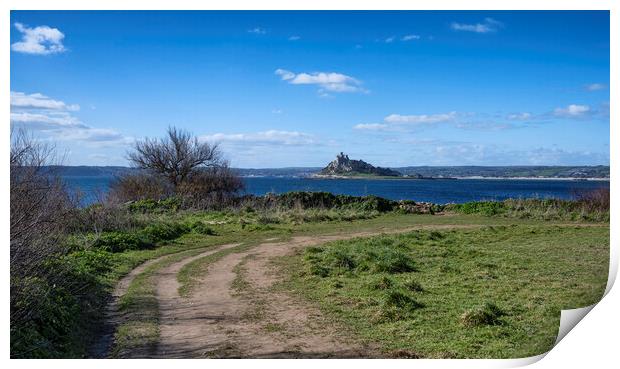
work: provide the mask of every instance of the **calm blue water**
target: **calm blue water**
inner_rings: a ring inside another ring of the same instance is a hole
[[[479,200],[503,200],[509,198],[552,198],[569,199],[574,198],[576,192],[604,187],[609,188],[609,181],[576,181],[554,180],[491,180],[473,179],[451,180],[420,180],[324,179],[269,177],[252,177],[244,179],[246,186],[245,192],[249,194],[262,195],[270,192],[281,193],[292,191],[321,191],[358,196],[373,195],[395,200],[405,199],[438,203],[460,203]],[[80,190],[84,195],[84,205],[96,201],[98,192],[106,192],[112,177],[67,176],[63,178],[71,188]]]

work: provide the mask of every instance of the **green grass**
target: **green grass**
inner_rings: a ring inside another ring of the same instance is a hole
[[[537,225],[515,225],[493,226],[476,229],[416,231],[405,234],[340,241],[306,249],[303,253],[281,259],[280,264],[289,278],[279,287],[287,291],[294,291],[322,308],[332,320],[345,324],[363,340],[379,343],[386,354],[401,356],[403,352],[412,357],[505,358],[527,357],[548,351],[555,341],[559,324],[560,310],[586,306],[599,301],[605,288],[608,273],[609,229],[606,225],[586,227],[552,225],[547,223]]]

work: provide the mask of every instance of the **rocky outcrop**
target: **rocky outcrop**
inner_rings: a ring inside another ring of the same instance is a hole
[[[342,176],[364,175],[387,176],[397,177],[403,175],[399,172],[388,168],[376,167],[361,160],[351,160],[348,156],[341,152],[334,161],[330,162],[320,173],[321,175]]]
[[[418,202],[407,200],[402,200],[398,202],[398,209],[403,212],[409,214],[434,214],[442,211],[443,206],[428,202]]]

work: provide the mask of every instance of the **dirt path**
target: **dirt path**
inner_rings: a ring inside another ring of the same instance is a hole
[[[209,341],[213,337],[205,331],[210,321],[219,317],[210,313],[214,306],[206,306],[207,302],[217,302],[217,297],[222,291],[218,288],[224,284],[216,280],[212,287],[207,289],[216,297],[208,300],[198,299],[183,299],[178,292],[180,285],[177,279],[178,272],[186,265],[196,260],[241,244],[228,244],[192,257],[184,259],[158,271],[156,275],[157,296],[159,307],[159,316],[160,342],[157,349],[156,357],[174,358],[179,357],[192,357],[201,356],[203,346],[209,347]],[[222,259],[225,259],[238,254],[232,254]]]
[[[112,347],[116,328],[123,322],[123,316],[119,310],[119,300],[127,291],[133,280],[150,266],[172,255],[170,254],[146,261],[135,268],[118,282],[105,309],[104,323],[100,335],[91,347],[89,353],[89,357],[96,358],[104,358],[108,357]]]
[[[278,278],[271,265],[273,259],[293,252],[297,249],[330,241],[377,235],[385,232],[378,231],[339,235],[295,237],[288,242],[265,242],[249,250],[229,254],[211,264],[206,274],[200,278],[198,286],[188,298],[179,297],[176,275],[184,265],[202,256],[197,256],[172,265],[159,273],[157,288],[160,310],[160,340],[155,357],[167,358],[234,357],[269,358],[329,357],[377,357],[382,356],[374,347],[351,341],[339,327],[327,322],[318,309],[310,307],[286,293],[275,292],[271,288]],[[479,225],[425,225],[388,232],[401,233],[418,229],[473,228]],[[243,278],[245,292],[237,293],[233,285],[239,272]]]

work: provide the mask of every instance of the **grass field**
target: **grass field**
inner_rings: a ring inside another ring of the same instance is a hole
[[[516,221],[509,225],[469,229],[432,231],[415,231],[410,233],[334,242],[318,247],[309,248],[297,255],[285,258],[279,262],[288,275],[288,281],[279,287],[294,292],[317,304],[333,319],[348,326],[353,334],[365,340],[380,343],[383,350],[396,356],[443,358],[515,358],[540,354],[550,349],[555,341],[559,324],[560,310],[581,307],[595,303],[601,298],[607,281],[609,245],[609,230],[608,226],[568,227],[549,224],[529,225]]]

